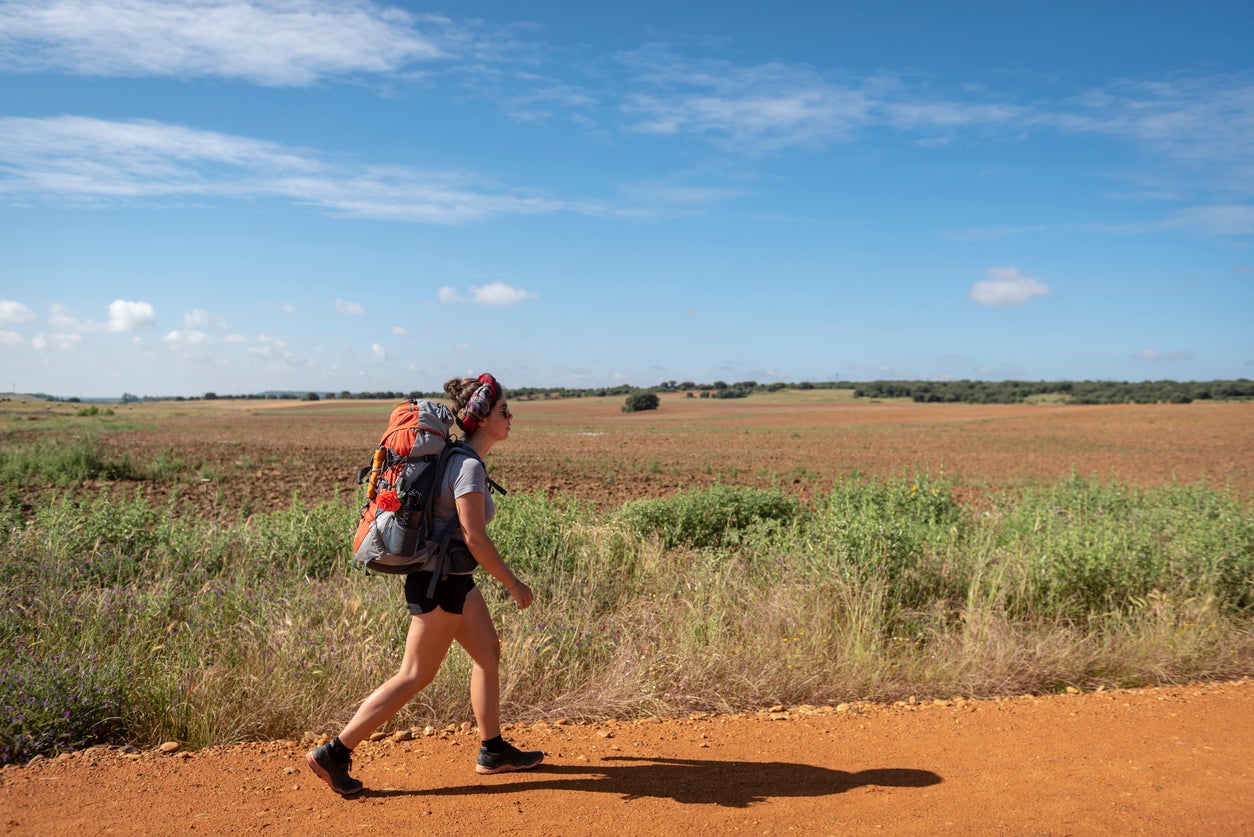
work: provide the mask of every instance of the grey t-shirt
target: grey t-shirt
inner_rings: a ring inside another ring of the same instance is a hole
[[[443,526],[453,523],[453,539],[461,540],[457,522],[456,499],[470,493],[477,492],[484,494],[485,512],[485,523],[490,522],[495,514],[494,501],[488,489],[486,471],[482,462],[472,456],[454,453],[449,461],[442,486],[437,494],[433,511],[434,532],[438,533],[443,531]]]

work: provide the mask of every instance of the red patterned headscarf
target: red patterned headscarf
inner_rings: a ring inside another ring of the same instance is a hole
[[[459,410],[456,417],[457,423],[465,433],[473,433],[482,421],[488,417],[494,404],[500,399],[502,391],[500,385],[491,374],[485,372],[476,379],[482,384],[471,397],[463,408]]]

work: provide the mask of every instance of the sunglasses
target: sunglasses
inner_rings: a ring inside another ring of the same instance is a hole
[[[512,413],[507,404],[501,404],[501,410],[503,417],[507,419],[507,420],[512,419]]]

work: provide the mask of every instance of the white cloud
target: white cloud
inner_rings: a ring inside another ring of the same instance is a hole
[[[441,303],[471,303],[490,306],[510,306],[519,304],[525,301],[537,299],[538,295],[520,288],[516,288],[506,283],[497,281],[481,286],[471,286],[469,298],[451,287],[445,285],[438,290],[437,295]]]
[[[1007,307],[1021,305],[1035,298],[1048,296],[1051,290],[1042,283],[1013,267],[992,267],[985,272],[990,279],[978,281],[973,285],[968,296],[978,304],[991,307]]]
[[[49,324],[59,332],[84,332],[92,329],[94,325],[89,322],[79,320],[69,308],[59,303],[54,303],[50,308]]]
[[[61,71],[83,75],[133,77],[153,76],[237,78],[268,86],[308,85],[327,77],[360,74],[392,74],[415,62],[437,60],[447,55],[444,44],[454,44],[459,36],[443,18],[417,17],[399,8],[379,6],[366,0],[331,2],[322,0],[186,0],[176,3],[165,0],[12,0],[0,8],[0,67],[21,72]]]
[[[386,348],[382,345],[378,343],[371,344],[371,351],[373,356],[378,359],[386,359],[388,355]]]
[[[292,360],[293,356],[287,351],[286,341],[281,338],[263,334],[251,339],[243,335],[237,334],[230,334],[223,338],[223,342],[234,345],[243,345],[247,354],[257,357],[272,359]]]
[[[224,328],[225,324],[220,321],[215,321],[204,309],[194,309],[184,314],[184,327],[190,330],[204,330],[210,328]]]
[[[337,311],[342,314],[346,315],[355,316],[363,315],[365,311],[364,307],[358,303],[340,299],[336,299],[334,304]]]
[[[407,333],[407,329],[403,326],[397,325],[392,328],[392,334],[399,336],[403,336]]]
[[[472,287],[471,290],[475,304],[495,306],[506,306],[515,305],[527,300],[537,299],[537,295],[501,282],[494,282],[481,287]]]
[[[116,300],[108,306],[107,330],[114,332],[129,332],[141,327],[155,324],[155,315],[153,307],[150,303],[139,301]]]
[[[11,323],[25,323],[35,319],[35,313],[23,303],[6,299],[0,299],[0,322]]]
[[[199,346],[212,344],[214,340],[208,333],[195,329],[188,329],[183,331],[175,330],[169,332],[162,337],[162,341],[172,348],[184,346]]]
[[[206,311],[202,309],[194,309],[184,314],[184,330],[172,330],[162,337],[162,341],[171,348],[211,345],[216,342],[214,336],[209,333],[207,329],[221,330],[226,328],[225,323],[220,320],[216,320]]]
[[[1192,359],[1192,354],[1188,352],[1178,351],[1161,352],[1152,348],[1143,348],[1133,353],[1132,358],[1139,361],[1172,363],[1186,361]]]
[[[25,345],[26,341],[21,335],[15,332],[6,330],[0,330],[0,346],[15,347]]]
[[[32,347],[40,351],[51,348],[63,351],[70,351],[77,347],[82,341],[82,334],[76,333],[55,332],[51,335],[37,334],[31,341]]]
[[[308,151],[265,141],[143,120],[123,122],[71,116],[43,118],[0,117],[0,197],[87,206],[124,202],[214,198],[223,200],[278,199],[315,207],[338,215],[428,223],[461,223],[498,215],[549,213],[565,209],[592,210],[538,196],[492,192],[479,187],[474,177],[463,172],[434,172],[401,167],[365,166],[328,160]]]

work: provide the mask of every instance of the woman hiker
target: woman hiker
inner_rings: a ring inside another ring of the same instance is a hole
[[[363,790],[362,782],[350,776],[351,752],[364,738],[392,717],[433,680],[453,641],[458,642],[474,660],[470,688],[472,706],[482,741],[475,771],[486,774],[535,768],[544,759],[541,751],[522,752],[502,739],[500,725],[499,638],[485,602],[471,574],[447,574],[428,598],[432,572],[424,571],[405,576],[405,596],[411,616],[400,670],[368,696],[335,739],[308,752],[306,759],[311,769],[340,795],[351,796]],[[496,443],[508,439],[512,416],[500,384],[487,372],[476,379],[451,379],[443,386],[452,403],[456,422],[479,459],[469,455],[452,457],[444,483],[434,499],[434,531],[457,519],[471,571],[475,562],[505,586],[520,611],[531,605],[534,592],[509,569],[485,529],[495,510],[482,460]]]

